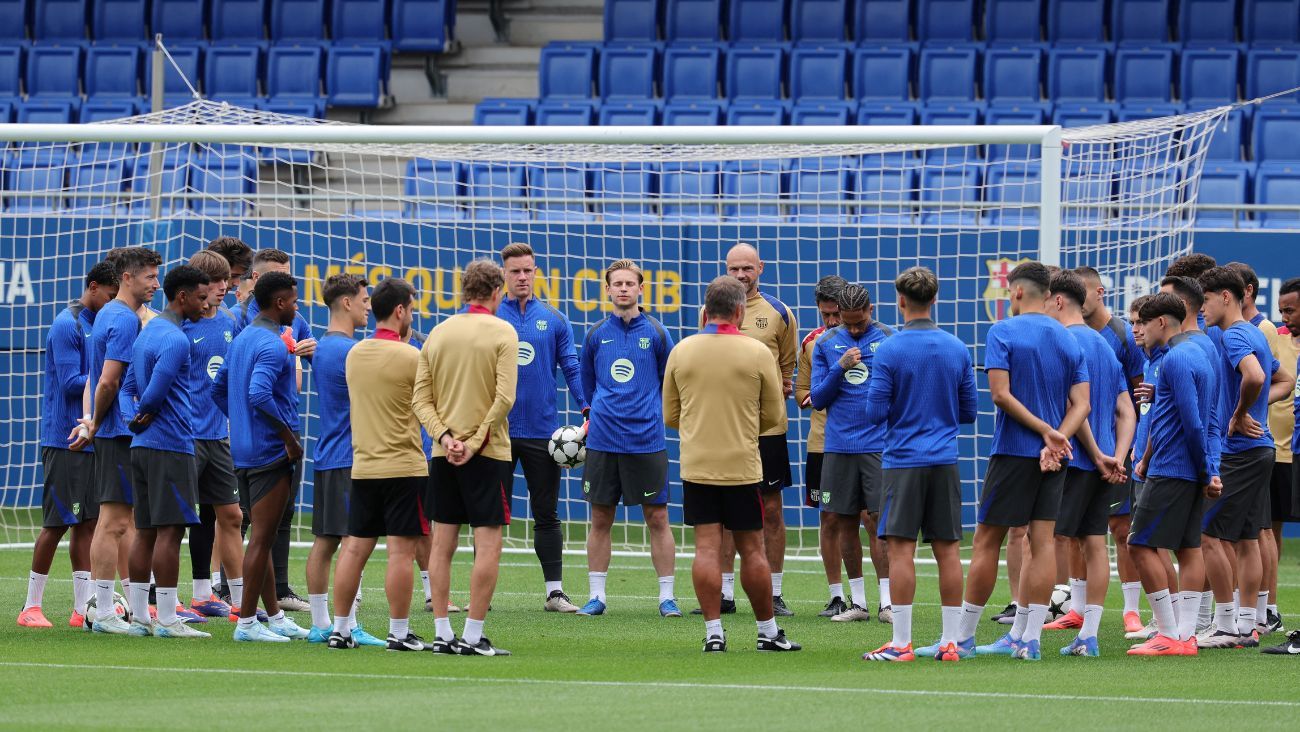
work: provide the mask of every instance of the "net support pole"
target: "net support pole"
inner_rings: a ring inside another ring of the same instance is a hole
[[[162,35],[157,33],[151,55],[151,108],[154,113],[162,112],[164,105],[164,57],[162,49]],[[162,146],[154,143],[151,147],[149,164],[150,176],[150,211],[152,219],[157,220],[162,217]]]
[[[1040,184],[1041,188],[1039,242],[1039,259],[1043,264],[1051,266],[1061,266],[1061,180],[1062,150],[1061,127],[1054,127],[1045,133],[1041,142]]]

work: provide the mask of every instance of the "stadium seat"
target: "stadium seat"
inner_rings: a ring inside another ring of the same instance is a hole
[[[602,99],[650,99],[655,97],[655,84],[657,73],[657,56],[654,47],[646,46],[607,47],[601,51],[599,62],[599,89]]]
[[[718,42],[722,40],[722,8],[723,4],[721,0],[667,0],[664,21],[664,36],[669,43]]]
[[[0,0],[0,43],[8,45],[24,45],[28,43],[27,30],[30,20],[30,5],[28,0]]]
[[[476,105],[473,121],[475,125],[493,125],[516,126],[532,124],[534,104],[531,100],[500,98],[486,98]]]
[[[1251,165],[1243,163],[1207,162],[1203,169],[1199,186],[1195,223],[1199,228],[1232,228],[1246,224],[1252,223],[1245,215],[1231,210],[1209,210],[1203,207],[1207,204],[1232,205],[1237,206],[1250,203],[1249,190]]]
[[[795,42],[840,42],[846,38],[846,0],[791,0],[789,23],[790,39]]]
[[[845,96],[847,51],[838,47],[820,47],[796,48],[791,54],[789,71],[790,97],[797,102],[810,101],[842,100]]]
[[[1146,120],[1179,115],[1187,111],[1181,103],[1171,102],[1156,102],[1145,104],[1140,103],[1122,105],[1117,115],[1117,122],[1125,122]],[[1145,144],[1157,144],[1156,141],[1148,139]]]
[[[785,40],[784,24],[785,18],[785,0],[731,0],[728,4],[728,25],[729,39],[734,43],[779,43]]]
[[[309,100],[300,102],[291,100],[266,100],[258,103],[258,108],[265,112],[269,113],[316,119],[324,119],[320,105]]]
[[[987,215],[989,224],[996,227],[1014,227],[1037,226],[1040,220],[1040,213],[1038,205],[1041,201],[1041,172],[1038,163],[1009,163],[989,166],[986,179],[986,202],[993,205]]]
[[[658,124],[659,110],[658,106],[654,101],[646,100],[615,100],[602,104],[599,114],[599,124],[603,126],[616,126],[620,125],[639,126],[649,126]]]
[[[1122,104],[1169,102],[1172,97],[1171,90],[1174,60],[1173,51],[1168,49],[1135,49],[1119,48],[1114,59],[1114,98]]]
[[[10,101],[0,101],[0,123],[9,123],[13,122],[14,112],[14,103]]]
[[[576,221],[591,221],[594,217],[580,199],[591,197],[590,171],[580,163],[563,165],[527,165],[527,183],[534,219],[539,220]]]
[[[781,197],[783,172],[779,160],[736,160],[725,162],[723,169],[722,182],[724,203],[723,214],[726,219],[750,222],[772,222],[780,220],[780,207],[777,201]]]
[[[26,214],[46,214],[58,211],[63,204],[59,193],[65,189],[64,181],[68,160],[67,152],[58,148],[16,150],[6,156],[3,182],[6,195],[6,210],[11,213]],[[22,194],[47,194],[43,195],[26,195]]]
[[[1106,98],[1107,52],[1104,48],[1071,47],[1051,49],[1048,56],[1047,86],[1048,98],[1056,102],[1103,102]]]
[[[440,160],[414,159],[407,164],[404,185],[404,195],[411,199],[428,199],[407,201],[403,211],[406,218],[421,220],[461,220],[467,217],[464,210],[454,199],[463,196],[464,173],[460,165],[451,161]]]
[[[85,91],[88,97],[136,97],[139,93],[140,51],[139,46],[93,46],[87,52],[84,73]]]
[[[853,54],[851,75],[853,87],[853,96],[860,101],[880,101],[885,102],[906,101],[911,98],[909,86],[912,63],[912,52],[908,47],[894,46],[893,47],[859,48]]]
[[[201,59],[201,47],[194,45],[178,45],[167,47],[172,59],[183,72],[186,79],[199,88],[203,81]],[[172,63],[168,62],[164,66],[164,96],[171,99],[190,99],[192,96],[182,77],[176,70]],[[147,97],[152,94],[152,75],[146,72],[143,76],[145,95]]]
[[[26,64],[26,90],[29,97],[43,97],[72,98],[79,94],[79,80],[81,75],[83,54],[80,46],[43,46],[37,45],[28,50]]]
[[[970,41],[973,37],[973,25],[975,0],[917,0],[916,21],[916,37],[922,42],[932,42],[936,41],[951,42]]]
[[[149,38],[147,31],[147,0],[92,0],[91,19],[91,36],[96,42],[138,43]]]
[[[658,40],[659,0],[604,0],[604,39],[608,42],[653,42]]]
[[[443,52],[454,37],[454,12],[455,0],[392,0],[390,28],[394,50],[433,53]]]
[[[577,100],[552,100],[539,103],[536,111],[535,124],[542,126],[569,125],[591,125],[595,118],[595,106],[593,102]]]
[[[720,219],[720,212],[716,202],[720,191],[720,165],[715,162],[691,161],[693,162],[664,163],[660,176],[660,197],[667,200],[660,205],[665,221],[687,222],[692,221],[716,221]],[[671,199],[699,199],[700,203],[684,202],[671,202]]]
[[[602,166],[595,174],[599,180],[598,193],[603,198],[633,200],[642,202],[632,202],[600,203],[600,210],[604,219],[608,221],[642,221],[655,219],[653,204],[647,202],[656,196],[656,164],[632,163]]]
[[[1249,43],[1274,44],[1295,44],[1300,38],[1300,0],[1242,0],[1241,35],[1243,41]]]
[[[33,40],[40,42],[82,42],[86,39],[87,0],[41,0],[33,3],[32,30]]]
[[[772,99],[782,98],[783,50],[778,46],[746,47],[733,46],[726,57],[725,90],[727,95],[731,100]]]
[[[1105,0],[1055,0],[1047,3],[1046,39],[1054,43],[1066,42],[1073,43],[1101,42],[1105,40],[1104,30],[1105,20]]]
[[[1098,104],[1061,104],[1056,106],[1052,119],[1052,123],[1065,127],[1079,127],[1106,124],[1114,122],[1115,110],[1113,105],[1100,103]]]
[[[207,51],[204,67],[204,91],[207,98],[220,101],[224,100],[245,99],[259,96],[258,86],[261,50],[256,46],[231,46],[213,46]]]
[[[1119,213],[1123,219],[1120,225],[1128,229],[1166,229],[1174,223],[1173,215],[1169,212],[1182,197],[1178,169],[1171,166],[1135,170],[1127,167],[1119,177],[1118,190],[1119,199],[1129,205],[1121,209]]]
[[[539,84],[540,96],[544,98],[587,98],[592,96],[592,82],[595,77],[595,49],[590,47],[547,47],[542,50],[540,57]]]
[[[265,39],[266,0],[211,0],[211,8],[209,18],[209,29],[212,40],[217,42],[262,43]]]
[[[701,100],[695,101],[671,102],[664,106],[662,124],[666,126],[687,126],[691,125],[706,126],[721,125],[726,118],[726,103],[721,101],[710,101]]]
[[[2,45],[0,49],[0,99],[21,97],[21,84],[23,65],[23,47],[18,45]]]
[[[1193,110],[1225,104],[1235,103],[1239,99],[1238,84],[1240,53],[1234,49],[1186,49],[1181,55],[1180,82],[1180,97]]]
[[[325,20],[325,0],[271,0],[269,26],[271,40],[277,43],[290,42],[318,42],[322,40]]]
[[[792,111],[791,123],[795,125],[830,125],[834,126],[850,124],[855,117],[852,103],[839,101],[809,101],[795,104]]]
[[[1200,42],[1231,43],[1236,40],[1236,12],[1237,0],[1179,0],[1177,7],[1178,18],[1177,23],[1179,40],[1185,43]]]
[[[779,100],[752,100],[731,102],[727,111],[726,122],[727,126],[772,125],[782,125],[786,123],[788,110],[785,104]]]
[[[854,38],[860,42],[906,43],[912,39],[910,30],[913,0],[852,0],[852,24],[854,28]]]
[[[668,101],[685,100],[714,99],[718,96],[721,62],[721,55],[719,49],[715,47],[683,46],[669,46],[664,53],[662,79],[663,95]]]
[[[191,185],[198,196],[192,202],[192,208],[198,215],[224,217],[241,217],[250,214],[253,206],[248,196],[256,193],[257,175],[256,161],[246,154],[229,155],[215,152],[195,156],[191,173]]]
[[[1300,50],[1290,49],[1276,49],[1272,50],[1252,50],[1248,52],[1246,63],[1246,98],[1251,99],[1266,96],[1300,86]],[[1291,94],[1274,101],[1296,102],[1297,98],[1295,94]]]
[[[843,204],[852,196],[850,168],[856,168],[852,158],[842,157],[825,157],[821,158],[801,158],[794,161],[789,174],[789,194],[790,206],[788,217],[792,221],[804,223],[846,223],[850,217],[849,208]]]
[[[1293,207],[1289,210],[1275,211],[1262,211],[1257,214],[1259,225],[1267,229],[1300,229],[1300,165],[1288,163],[1260,163],[1256,174],[1254,203],[1265,205],[1284,205]]]
[[[862,103],[859,107],[857,125],[912,125],[916,123],[917,113],[916,107],[910,104]]]
[[[119,119],[136,115],[140,111],[135,99],[100,99],[90,98],[82,105],[79,114],[79,122],[83,124],[101,122],[108,120]],[[107,145],[121,143],[101,143]]]
[[[994,43],[1013,43],[1038,42],[1041,36],[1042,4],[1039,0],[986,0],[984,20],[985,38]]]
[[[118,216],[125,212],[124,195],[126,185],[128,168],[125,160],[88,157],[83,153],[69,172],[69,190],[82,194],[103,194],[94,196],[73,198],[68,201],[68,209],[79,214],[96,216]]]
[[[388,47],[387,23],[390,14],[387,0],[333,0],[329,3],[330,37],[337,42],[362,43],[381,43]]]
[[[1042,52],[1039,48],[993,48],[985,55],[984,68],[983,97],[991,103],[1020,102],[1036,102],[1041,98]]]
[[[152,0],[150,29],[154,34],[161,33],[169,44],[178,41],[201,41],[205,39],[204,29],[207,0]]]
[[[976,92],[976,72],[977,54],[974,48],[927,48],[921,52],[918,71],[918,97],[928,103],[941,103],[974,101]]]
[[[158,175],[162,197],[158,202],[159,206],[158,216],[182,215],[190,209],[191,201],[183,195],[192,192],[190,184],[192,172],[191,154],[188,150],[188,146],[182,147],[169,146],[162,155]],[[151,194],[153,178],[150,173],[151,159],[146,148],[141,151],[140,164],[128,172],[132,192],[136,194]],[[151,195],[141,195],[130,202],[129,210],[132,215],[143,216],[153,212],[153,199]]]
[[[925,125],[978,125],[981,121],[981,115],[978,106],[973,104],[952,104],[950,105],[929,105],[923,108],[920,115],[920,124]]]
[[[529,218],[526,203],[522,200],[526,195],[524,165],[493,162],[481,162],[468,165],[468,195],[473,198],[509,198],[522,199],[517,201],[474,201],[469,205],[473,218],[479,220],[525,220]]]
[[[272,45],[267,59],[266,78],[267,94],[270,99],[280,101],[308,102],[322,105],[321,90],[322,48],[318,46],[294,46]]]
[[[1240,109],[1231,110],[1222,123],[1218,125],[1208,143],[1206,151],[1206,160],[1229,162],[1239,161],[1243,159],[1242,151],[1245,143],[1245,133],[1249,126],[1247,120],[1245,112]]]
[[[1043,125],[1049,116],[1041,105],[1027,105],[1023,107],[1012,105],[990,106],[985,116],[985,125]],[[1033,146],[1020,144],[995,144],[987,146],[987,158],[991,161],[1007,160],[1014,161],[1030,160],[1034,156]]]
[[[1254,158],[1259,161],[1300,161],[1300,107],[1278,105],[1274,107],[1264,107],[1255,112],[1253,121],[1252,138]]]
[[[384,57],[385,51],[381,46],[366,45],[362,46],[341,47],[337,46],[330,49],[327,61],[326,78],[327,101],[332,106],[342,106],[372,108],[381,106],[387,89]]]
[[[962,204],[976,204],[980,199],[980,171],[976,166],[958,166],[928,167],[921,174],[920,199],[922,204],[920,222],[924,225],[975,225],[979,215],[975,208],[962,206]]]
[[[1115,166],[1112,161],[1099,159],[1084,152],[1088,159],[1065,159],[1062,172],[1061,215],[1063,226],[1095,226],[1105,221],[1109,216],[1109,210],[1104,207],[1090,205],[1112,200]]]
[[[15,102],[15,122],[20,123],[43,124],[66,124],[74,122],[79,104],[69,99],[33,100]]]
[[[872,165],[861,168],[854,175],[854,188],[857,205],[857,222],[863,224],[886,225],[910,225],[914,222],[913,206],[916,194],[916,170],[911,169]]]
[[[1132,42],[1163,42],[1169,39],[1169,0],[1111,0],[1111,40],[1121,43]]]

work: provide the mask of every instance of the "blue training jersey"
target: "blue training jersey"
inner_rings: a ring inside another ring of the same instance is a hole
[[[872,322],[861,336],[855,337],[842,325],[827,331],[814,343],[810,393],[813,408],[826,410],[824,451],[828,453],[863,454],[884,452],[885,446],[885,424],[867,419],[868,392],[876,353],[881,344],[894,331],[883,324]],[[861,350],[861,362],[849,370],[841,368],[839,361],[845,351],[855,347]]]
[[[131,379],[130,368],[133,344],[141,329],[139,316],[123,302],[115,299],[107,304],[97,313],[91,339],[92,356],[88,378],[92,386],[92,397],[102,374],[104,360],[112,360],[125,364],[118,395],[113,406],[104,417],[96,433],[96,437],[132,437],[126,425],[135,415],[135,404],[130,395],[134,392],[134,385],[128,383]]]
[[[1210,414],[1217,399],[1218,387],[1212,365],[1194,343],[1190,333],[1182,333],[1172,339],[1161,363],[1156,385],[1155,399],[1149,413],[1152,456],[1147,469],[1148,476],[1193,481],[1204,486],[1219,471],[1211,450],[1213,434],[1205,415]]]
[[[61,311],[48,330],[45,344],[40,446],[69,449],[68,437],[83,414],[83,395],[90,370],[91,342],[95,313],[77,301]],[[90,451],[92,447],[88,446],[83,450]]]
[[[495,314],[516,329],[519,341],[516,399],[508,418],[510,437],[521,439],[548,439],[558,426],[556,367],[562,371],[570,393],[583,410],[588,404],[580,377],[581,369],[575,350],[572,329],[566,317],[554,308],[533,297],[520,309],[518,299],[504,298]]]
[[[138,401],[138,413],[153,415],[152,422],[132,438],[132,446],[190,454],[194,452],[193,412],[190,397],[190,341],[181,327],[181,318],[172,311],[165,311],[147,324],[134,342],[132,366]]]
[[[1154,402],[1154,389],[1150,400],[1137,406],[1137,424],[1133,443],[1136,460],[1140,460],[1145,453],[1149,434],[1150,418],[1149,414]],[[1168,350],[1168,346],[1162,346],[1151,353],[1144,368],[1143,383],[1150,384],[1154,387],[1159,377],[1160,366]]]
[[[299,427],[294,360],[280,337],[280,326],[266,318],[259,318],[234,337],[227,359],[219,371],[215,382],[214,397],[219,407],[224,407],[230,419],[231,449],[234,465],[238,468],[253,468],[267,465],[285,456],[284,445],[277,432],[282,424],[297,433]]]
[[[582,393],[590,408],[586,447],[604,452],[639,454],[659,452],[666,448],[662,400],[662,385],[667,360],[674,343],[664,327],[653,317],[641,312],[628,323],[614,313],[592,328],[585,339],[580,362]]]
[[[219,307],[211,317],[201,318],[198,322],[182,321],[182,329],[189,341],[190,355],[189,375],[191,386],[190,398],[193,414],[194,440],[222,440],[229,436],[228,422],[222,410],[217,407],[213,397],[213,386],[216,375],[227,356],[234,335],[235,315],[225,307]]]
[[[1146,360],[1141,348],[1137,346],[1130,324],[1116,316],[1112,316],[1109,322],[1098,332],[1112,349],[1121,366],[1122,372],[1126,382],[1131,379],[1142,376]]]
[[[236,321],[233,333],[235,337],[256,319],[260,312],[260,308],[251,294],[246,300],[238,305],[233,313]],[[296,312],[293,326],[290,326],[293,339],[297,341],[308,339],[313,337],[310,326],[300,312]],[[304,360],[311,362],[311,357],[305,357]]]
[[[313,453],[314,468],[318,470],[331,470],[351,467],[353,462],[350,414],[350,401],[346,377],[346,361],[348,354],[358,341],[354,337],[340,331],[327,331],[319,341],[313,364],[313,374],[319,402],[319,434]]]
[[[1082,351],[1089,375],[1090,393],[1090,410],[1088,422],[1094,438],[1101,452],[1106,455],[1114,455],[1117,437],[1116,432],[1115,409],[1119,395],[1128,393],[1127,381],[1115,352],[1103,336],[1084,323],[1066,328],[1077,340]],[[1097,467],[1075,439],[1071,437],[1073,455],[1068,466],[1081,470],[1096,471]]]
[[[1258,328],[1243,320],[1235,323],[1222,331],[1218,345],[1224,361],[1223,397],[1219,404],[1224,408],[1220,422],[1225,432],[1228,423],[1239,402],[1242,377],[1239,367],[1241,362],[1250,355],[1255,356],[1264,374],[1264,384],[1255,400],[1248,407],[1248,412],[1263,427],[1263,435],[1257,438],[1250,438],[1240,434],[1225,435],[1222,450],[1223,454],[1237,454],[1259,447],[1273,447],[1274,443],[1268,423],[1268,394],[1272,376],[1281,365],[1272,354],[1265,336]]]
[[[1059,426],[1067,409],[1070,388],[1075,384],[1089,382],[1087,367],[1077,341],[1059,322],[1044,313],[1026,313],[995,323],[987,333],[984,370],[1008,370],[1010,391],[1030,412],[1054,428]],[[1038,434],[1014,420],[998,409],[996,413],[991,454],[1038,458],[1044,443]]]
[[[921,467],[956,464],[958,457],[957,438],[961,424],[972,424],[977,416],[977,398],[972,359],[969,350],[958,338],[938,328],[931,319],[917,319],[909,322],[893,336],[884,340],[875,351],[867,398],[866,418],[873,423],[883,424],[886,439],[881,466],[886,469]]]

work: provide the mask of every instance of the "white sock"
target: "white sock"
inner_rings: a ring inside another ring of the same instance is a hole
[[[602,602],[606,602],[606,583],[608,572],[589,572],[590,598],[596,599]]]
[[[334,631],[339,633],[345,638],[351,637],[351,629],[348,616],[335,616],[333,625]]]
[[[1040,604],[1030,604],[1029,609],[1027,623],[1021,638],[1023,642],[1036,641],[1041,640],[1041,632],[1047,616],[1049,606]]]
[[[1171,590],[1170,600],[1174,611],[1175,623],[1180,616],[1179,606],[1181,601],[1181,597],[1180,593],[1172,592]]]
[[[237,608],[242,607],[243,602],[244,586],[243,577],[238,578],[227,578],[227,584],[231,598],[232,606]]]
[[[772,638],[776,637],[779,630],[773,616],[765,621],[757,621],[758,634],[763,637]]]
[[[1256,618],[1262,621],[1265,621],[1267,617],[1268,602],[1269,591],[1262,591],[1258,593],[1256,607]]]
[[[890,581],[887,577],[878,581],[879,593],[880,597],[879,602],[879,608],[891,607],[890,585]],[[867,607],[864,602],[863,607]]]
[[[251,631],[257,623],[255,615],[247,618],[240,618],[237,622],[237,627],[246,631]]]
[[[1202,593],[1198,591],[1182,591],[1180,605],[1182,612],[1178,619],[1178,640],[1186,640],[1194,636],[1198,620]]]
[[[838,598],[842,600],[844,596],[843,591],[843,583],[835,583],[833,584],[828,584],[830,599],[831,600]]]
[[[1275,604],[1268,604],[1266,607],[1266,612],[1274,615],[1278,615],[1278,606]]]
[[[72,573],[73,581],[74,603],[74,611],[79,614],[85,615],[87,601],[92,590],[92,586],[90,578],[90,572],[86,571],[75,571]]]
[[[426,602],[432,600],[430,580],[428,571],[420,571],[420,577],[424,592]]]
[[[960,629],[957,640],[964,641],[975,637],[976,631],[984,609],[984,605],[974,605],[963,601],[962,608],[962,613],[960,623]]]
[[[1215,624],[1216,630],[1233,634],[1237,634],[1236,621],[1236,607],[1231,603],[1216,603],[1215,612]]]
[[[466,618],[462,638],[468,645],[475,645],[481,640],[484,623],[484,620],[475,620]]]
[[[849,578],[849,583],[851,599],[852,604],[865,608],[867,607],[865,588],[865,577]]]
[[[781,597],[782,595],[783,573],[773,572],[771,575],[771,584],[773,597]]]
[[[1030,607],[1018,607],[1011,629],[1009,632],[1010,638],[1015,641],[1019,641],[1023,639],[1029,621]]]
[[[1209,626],[1213,621],[1214,614],[1213,609],[1213,593],[1210,591],[1205,591],[1201,593],[1198,610],[1197,623],[1197,627]]]
[[[148,610],[148,599],[149,593],[147,583],[134,583],[128,589],[128,603],[131,608],[133,619],[136,619],[145,624],[149,624],[150,620],[150,616]]]
[[[39,607],[42,603],[44,590],[48,576],[47,574],[41,574],[31,571],[29,574],[29,579],[26,602],[24,606],[24,610],[34,607]]]
[[[176,611],[178,594],[178,588],[174,587],[165,588],[160,587],[156,588],[157,612],[158,622],[163,625],[169,625],[177,621],[177,617]]]
[[[1233,594],[1233,603],[1235,607],[1240,608],[1241,604],[1240,589],[1234,589]]]
[[[1257,622],[1256,608],[1253,606],[1248,606],[1239,608],[1237,618],[1237,633],[1242,636],[1247,636],[1255,631]]]
[[[1071,600],[1070,609],[1082,617],[1087,601],[1087,579],[1082,579],[1069,578],[1069,584],[1071,591]]]
[[[1175,638],[1178,632],[1176,619],[1169,590],[1165,589],[1147,594],[1148,603],[1153,612],[1159,634],[1169,638]]]
[[[356,599],[355,604],[359,604],[362,594],[364,575],[364,571],[359,575],[358,582],[358,586],[357,595]]]
[[[106,620],[115,615],[113,598],[114,580],[110,579],[106,580],[94,580],[94,592],[97,602],[97,616],[94,620]]]
[[[659,603],[675,599],[675,594],[674,590],[675,578],[674,574],[658,577],[659,599]]]
[[[1139,600],[1142,588],[1140,582],[1129,582],[1121,584],[1124,606],[1123,613],[1139,612]]]
[[[320,628],[328,627],[330,623],[330,615],[328,605],[328,594],[323,593],[321,594],[309,594],[308,599],[311,611],[312,621],[312,626]]]
[[[721,576],[721,595],[724,600],[734,600],[735,596],[735,577],[734,573],[723,573]]]
[[[435,635],[437,639],[445,641],[451,641],[454,637],[454,633],[448,616],[435,618]]]
[[[202,602],[208,600],[212,595],[212,582],[210,578],[208,579],[192,579],[192,586],[193,592],[192,597]]]
[[[960,630],[962,619],[962,608],[959,606],[943,606],[941,609],[942,623],[941,644],[953,643],[957,642],[957,638],[960,634]]]
[[[725,635],[721,619],[706,620],[706,638],[715,637],[720,637],[725,638]]]
[[[284,622],[286,618],[284,609],[282,609],[273,614],[268,617],[269,624],[274,626]]]
[[[562,587],[562,581],[545,581],[545,591],[548,597],[549,597],[551,593],[558,591],[563,592]]]
[[[211,585],[217,587],[222,586],[222,574],[220,570],[215,570],[211,572]]]
[[[900,605],[892,608],[893,616],[893,645],[898,648],[904,647],[911,643],[912,619],[912,605]]]
[[[1097,636],[1103,611],[1103,607],[1099,605],[1085,605],[1082,615],[1083,619],[1083,624],[1078,636],[1081,638],[1092,638]]]
[[[395,619],[397,618],[390,618],[389,623],[389,635],[399,639],[405,639],[409,633],[409,618]]]
[[[120,581],[123,596],[128,598],[129,602],[131,582],[128,578],[122,578]]]

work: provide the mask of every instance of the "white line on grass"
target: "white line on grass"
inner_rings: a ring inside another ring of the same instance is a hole
[[[1163,698],[1095,695],[1035,694],[959,691],[944,689],[901,689],[749,684],[727,684],[683,682],[576,680],[487,677],[468,677],[277,670],[208,668],[205,673],[320,678],[344,678],[360,680],[435,682],[482,685],[487,684],[633,688],[652,689],[701,689],[739,691],[811,693],[841,692],[848,694],[975,698],[1007,700],[1110,702],[1116,703],[1257,706],[1300,708],[1300,702],[1277,700],[1210,699],[1200,698]],[[100,670],[187,673],[193,669],[93,664],[70,664],[19,662],[0,662],[0,667],[49,669],[54,670]]]

